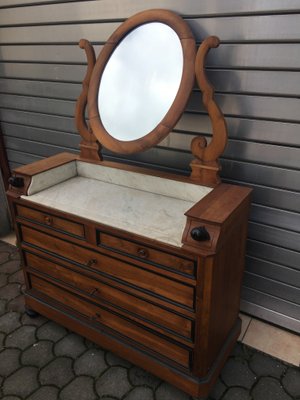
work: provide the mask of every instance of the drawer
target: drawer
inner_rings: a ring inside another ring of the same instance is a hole
[[[23,241],[46,251],[50,252],[55,256],[59,256],[72,262],[79,264],[82,268],[91,269],[126,283],[132,285],[153,295],[161,296],[167,299],[189,308],[194,308],[194,288],[177,280],[170,279],[166,277],[135,265],[127,263],[82,247],[66,241],[46,234],[25,226],[21,226],[21,235]]]
[[[27,267],[32,268],[55,279],[60,281],[65,284],[70,285],[74,288],[83,292],[86,296],[94,301],[101,303],[111,304],[115,307],[124,309],[129,311],[129,318],[131,313],[136,316],[153,323],[158,324],[158,328],[170,330],[177,334],[190,339],[192,334],[192,321],[179,315],[121,290],[105,283],[81,274],[63,266],[40,257],[32,253],[24,252]],[[153,329],[156,329],[154,324]]]
[[[195,260],[193,260],[178,256],[173,254],[158,250],[140,243],[132,242],[122,238],[97,230],[97,243],[98,245],[123,254],[157,265],[163,266],[167,268],[173,269],[185,274],[195,276]]]
[[[17,205],[17,215],[20,217],[25,218],[34,222],[50,227],[54,229],[77,237],[84,238],[85,236],[84,227],[82,224],[78,223],[59,217],[30,208],[19,205]]]
[[[160,355],[168,358],[185,367],[189,368],[190,351],[186,348],[164,338],[143,328],[137,324],[132,323],[117,314],[86,300],[48,282],[31,274],[30,279],[32,288],[69,308],[89,319],[92,323],[98,323],[111,329],[121,335],[133,340],[141,345],[145,348]]]

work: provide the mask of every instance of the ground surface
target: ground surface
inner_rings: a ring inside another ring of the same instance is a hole
[[[34,400],[91,400],[102,399],[111,400],[115,399],[134,400],[191,400],[191,397],[141,369],[120,358],[41,316],[32,320],[24,312],[23,292],[24,287],[18,252],[16,247],[0,241],[0,399],[5,400],[29,399]],[[217,383],[208,400],[283,400],[300,399],[300,370],[238,343],[225,366]]]

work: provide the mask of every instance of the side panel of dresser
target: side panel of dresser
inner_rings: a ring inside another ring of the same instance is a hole
[[[183,235],[183,248],[199,254],[198,273],[198,281],[196,299],[196,313],[202,317],[197,319],[193,368],[193,373],[198,376],[207,376],[211,371],[216,369],[221,370],[222,366],[230,352],[240,332],[241,322],[238,316],[239,310],[241,286],[244,268],[246,238],[250,203],[251,189],[244,187],[220,184],[217,188],[187,212],[187,222],[185,231]],[[207,228],[211,239],[202,242],[198,242],[192,239],[191,234],[192,229],[199,226]]]

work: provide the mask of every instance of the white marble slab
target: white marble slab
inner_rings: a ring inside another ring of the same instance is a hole
[[[127,171],[79,161],[73,161],[36,175],[32,179],[28,192],[27,200],[99,222],[113,227],[134,233],[176,246],[181,246],[181,240],[186,221],[184,213],[213,189],[208,187]]]
[[[194,202],[136,189],[88,178],[77,176],[35,194],[26,197],[27,200],[99,222],[120,229],[134,233],[169,244],[180,247],[182,235],[186,222],[186,218],[184,214],[189,208],[193,206]]]
[[[183,182],[158,177],[144,174],[107,167],[100,165],[77,161],[77,175],[90,178],[138,189],[152,193],[155,193],[188,201],[196,202],[208,194],[212,189],[212,188],[204,186]]]
[[[77,175],[77,170],[76,161],[71,162],[67,163],[58,167],[53,168],[44,172],[37,174],[32,177],[31,183],[28,189],[28,195],[32,195],[52,186],[71,178]]]

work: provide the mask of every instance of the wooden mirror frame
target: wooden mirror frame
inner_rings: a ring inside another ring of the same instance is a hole
[[[179,16],[167,10],[148,10],[137,14],[127,20],[110,36],[99,55],[92,72],[88,93],[88,105],[90,126],[94,134],[100,143],[106,148],[116,153],[123,154],[129,154],[143,151],[156,145],[167,136],[176,124],[184,110],[188,100],[194,84],[194,70],[196,51],[195,39],[187,23]],[[138,27],[150,22],[158,22],[166,24],[174,30],[178,36],[182,47],[183,57],[183,68],[181,80],[176,96],[168,111],[160,122],[154,129],[144,136],[138,139],[129,141],[122,141],[117,139],[110,135],[104,127],[101,120],[98,107],[98,95],[101,78],[107,63],[116,48],[128,34]]]
[[[219,174],[221,167],[218,157],[224,152],[227,142],[227,128],[224,116],[214,98],[214,88],[206,76],[205,67],[206,58],[210,49],[218,47],[220,42],[216,36],[210,36],[204,39],[199,47],[195,59],[195,42],[189,27],[181,18],[172,12],[165,10],[150,10],[139,13],[125,21],[114,33],[110,38],[97,59],[97,69],[94,48],[88,40],[80,39],[79,47],[85,50],[88,64],[86,75],[82,84],[82,91],[76,103],[75,118],[77,129],[82,138],[80,145],[80,158],[97,162],[102,161],[101,149],[103,145],[108,148],[121,153],[130,153],[144,150],[156,144],[170,132],[173,126],[162,126],[160,130],[150,132],[149,139],[145,136],[135,141],[129,142],[122,142],[112,138],[101,125],[98,108],[98,89],[100,81],[100,75],[114,49],[123,37],[133,29],[147,22],[164,22],[174,29],[181,39],[181,43],[185,43],[186,65],[187,80],[185,81],[186,87],[181,86],[182,94],[177,104],[178,110],[173,107],[171,117],[174,126],[180,117],[188,100],[195,77],[202,94],[202,101],[212,123],[212,138],[209,144],[204,136],[195,137],[191,144],[191,151],[195,158],[190,164],[191,174],[188,179],[194,183],[213,187],[220,183]],[[85,112],[89,96],[90,119],[90,125],[86,122]],[[123,148],[121,144],[126,144],[129,151]],[[133,142],[133,148],[129,148]]]

